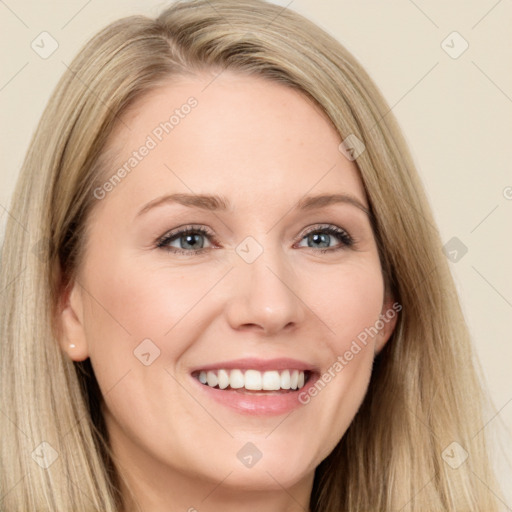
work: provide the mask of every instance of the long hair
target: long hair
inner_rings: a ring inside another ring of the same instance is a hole
[[[316,469],[311,502],[311,511],[442,511],[497,510],[496,499],[481,482],[496,488],[482,432],[482,409],[485,399],[478,376],[467,329],[433,218],[407,146],[388,104],[363,68],[339,42],[302,16],[261,0],[195,0],[176,2],[154,19],[136,15],[114,22],[95,36],[71,63],[55,89],[30,144],[14,194],[3,249],[0,282],[2,319],[1,324],[0,494],[3,511],[24,512],[30,510],[115,512],[122,510],[118,479],[100,409],[101,395],[90,364],[72,362],[59,347],[55,314],[61,291],[75,274],[87,239],[87,219],[96,202],[93,190],[105,168],[105,143],[123,112],[138,98],[170,78],[208,71],[213,77],[225,70],[263,77],[299,91],[323,109],[343,140],[354,135],[366,146],[356,161],[374,219],[373,227],[388,292],[402,305],[394,334],[376,359],[368,392],[351,425],[332,453]],[[460,465],[447,463],[455,455]]]

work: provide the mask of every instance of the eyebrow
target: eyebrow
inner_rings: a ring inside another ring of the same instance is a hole
[[[137,217],[144,214],[153,208],[167,204],[180,204],[187,207],[193,207],[211,211],[223,211],[232,210],[232,206],[228,200],[222,196],[217,195],[197,194],[176,193],[159,197],[149,202],[137,213]],[[294,208],[296,210],[313,210],[339,203],[352,205],[361,210],[369,216],[371,216],[370,212],[359,199],[349,194],[324,194],[313,196],[306,196],[300,199]]]
[[[137,217],[156,207],[166,204],[180,204],[184,206],[198,208],[211,211],[223,210],[224,211],[230,209],[229,201],[222,197],[215,195],[195,194],[175,193],[177,194],[166,195],[155,199],[146,204],[137,214]]]
[[[311,196],[305,196],[296,204],[296,209],[303,210],[308,210],[317,209],[335,204],[343,203],[354,206],[361,210],[369,216],[370,216],[370,211],[365,207],[361,201],[354,196],[349,194],[321,194],[323,195]]]

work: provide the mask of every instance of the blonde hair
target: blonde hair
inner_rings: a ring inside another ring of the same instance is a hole
[[[485,398],[477,376],[468,333],[434,221],[408,149],[390,109],[366,72],[341,44],[312,23],[292,11],[258,0],[200,0],[174,3],[155,20],[138,15],[110,24],[90,41],[70,65],[53,94],[29,147],[14,196],[3,249],[0,281],[2,321],[0,328],[1,357],[0,480],[1,509],[13,512],[32,510],[113,512],[122,510],[122,499],[100,411],[101,396],[90,365],[72,362],[59,348],[55,314],[62,288],[74,278],[87,238],[87,219],[95,202],[93,191],[104,168],[104,145],[122,113],[135,100],[169,78],[204,71],[218,73],[225,69],[258,76],[292,87],[316,102],[330,119],[343,139],[352,134],[364,142],[365,150],[356,160],[372,211],[375,233],[388,290],[402,306],[393,337],[376,359],[368,393],[351,426],[332,453],[317,467],[311,501],[311,511],[425,510],[440,511],[497,510],[497,500],[481,482],[496,489],[483,434],[475,435],[483,425],[482,408]],[[469,458],[455,470],[443,460],[442,453],[454,441],[469,453]]]

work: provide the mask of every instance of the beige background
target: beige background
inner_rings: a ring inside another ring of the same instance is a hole
[[[275,3],[287,5],[310,18],[336,37],[359,59],[382,90],[405,133],[426,188],[444,243],[456,236],[467,248],[467,253],[451,266],[492,398],[500,414],[488,418],[487,429],[494,429],[502,422],[512,430],[512,337],[510,333],[512,313],[512,247],[511,238],[512,198],[512,33],[510,29],[512,5],[508,0],[484,0],[475,2],[402,0],[391,2],[321,0],[286,0]],[[50,94],[62,72],[85,41],[110,21],[131,14],[156,15],[167,2],[131,0],[37,2],[33,0],[8,0],[0,2],[2,58],[0,72],[0,96],[2,165],[0,169],[0,238],[1,242],[13,187],[29,140]],[[43,31],[48,31],[60,46],[45,60],[30,47]],[[453,53],[459,51],[465,42],[452,35],[441,45],[453,31],[457,31],[470,47],[457,58],[452,58],[442,47]],[[505,497],[507,510],[512,510],[512,498]],[[512,481],[509,468],[505,480]]]

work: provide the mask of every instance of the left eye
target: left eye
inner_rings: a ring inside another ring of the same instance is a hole
[[[325,252],[326,249],[330,249],[334,250],[353,245],[353,240],[347,232],[334,226],[330,226],[320,227],[308,232],[301,241],[306,241],[306,247],[324,249],[320,252]],[[342,242],[334,246],[329,243],[334,239]],[[305,246],[299,243],[299,246],[303,247]]]

